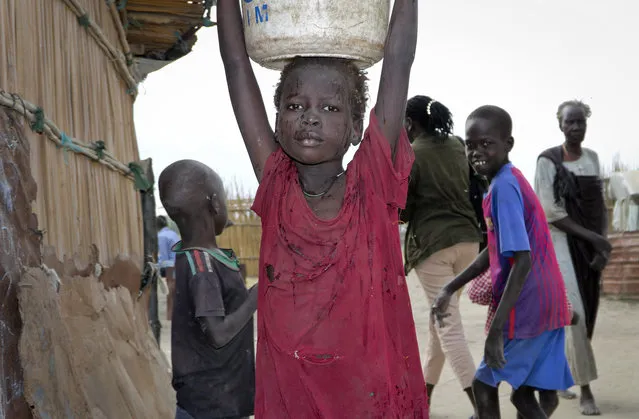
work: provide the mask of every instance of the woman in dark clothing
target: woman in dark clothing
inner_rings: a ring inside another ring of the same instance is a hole
[[[483,213],[483,198],[489,187],[489,182],[485,177],[477,173],[469,161],[469,198],[474,210],[482,236],[482,239],[479,246],[479,253],[487,246],[487,227]]]
[[[566,329],[566,352],[575,383],[581,387],[580,409],[583,415],[600,415],[589,384],[597,378],[597,369],[591,344],[599,303],[602,270],[607,262],[611,248],[606,238],[607,230],[607,210],[604,200],[599,161],[596,152],[581,146],[585,137],[587,121],[591,114],[589,106],[579,101],[569,101],[561,104],[557,113],[560,128],[566,138],[562,145],[544,151],[538,158],[535,182],[535,189],[544,208],[550,227],[553,243],[570,301],[580,321]],[[574,399],[575,394],[567,392],[562,396]]]
[[[453,122],[450,112],[444,105],[425,96],[415,96],[407,102],[405,125],[415,153],[415,162],[412,169],[406,208],[402,213],[402,220],[408,224],[405,242],[405,254],[406,272],[415,269],[430,305],[443,287],[475,259],[482,239],[475,213],[469,198],[470,174],[463,141],[452,135]],[[424,370],[429,399],[440,376],[447,357],[457,378],[470,400],[474,404],[471,386],[476,368],[465,338],[459,307],[459,295],[455,295],[449,307],[449,316],[444,327],[435,327],[430,321],[428,353]]]

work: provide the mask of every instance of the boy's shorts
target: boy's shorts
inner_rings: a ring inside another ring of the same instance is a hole
[[[505,381],[515,390],[524,385],[542,390],[566,390],[574,385],[572,377],[565,354],[565,332],[563,328],[545,332],[537,337],[526,339],[504,339],[504,354],[506,361],[504,368],[497,370],[489,368],[482,359],[474,377],[483,383],[496,388],[500,382]]]

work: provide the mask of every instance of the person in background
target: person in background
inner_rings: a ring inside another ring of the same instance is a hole
[[[408,223],[405,245],[405,273],[415,269],[430,305],[443,287],[465,269],[477,256],[482,236],[469,194],[470,179],[469,166],[463,141],[452,135],[453,123],[451,114],[446,106],[426,96],[415,96],[407,102],[405,126],[416,157],[411,172],[406,208],[401,214],[402,221]],[[475,365],[465,337],[459,306],[459,293],[451,299],[447,312],[450,316],[443,328],[438,328],[430,321],[429,341],[424,372],[429,400],[440,377],[447,357],[463,390],[474,407],[472,386],[475,370]]]
[[[175,254],[172,249],[175,244],[180,240],[179,235],[174,231],[168,227],[168,221],[167,216],[159,215],[156,220],[158,235],[158,265],[161,271],[161,275],[166,279],[168,288],[167,303],[167,320],[172,320],[173,301],[175,290],[175,275],[174,271],[175,263]]]
[[[565,138],[562,145],[544,151],[538,158],[535,179],[535,190],[544,208],[561,271],[568,290],[568,296],[580,319],[576,325],[566,328],[566,352],[576,385],[581,386],[580,409],[583,415],[600,415],[589,384],[597,378],[597,368],[591,344],[599,302],[601,278],[601,272],[608,259],[611,247],[606,237],[608,223],[598,156],[595,152],[582,146],[586,134],[587,120],[591,115],[590,107],[579,101],[567,101],[560,105],[557,114],[559,126]],[[577,398],[573,392],[561,392],[564,398]]]

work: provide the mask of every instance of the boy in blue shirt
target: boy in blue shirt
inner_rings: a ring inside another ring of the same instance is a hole
[[[494,314],[486,340],[484,358],[476,373],[473,387],[479,418],[500,419],[498,388],[501,381],[507,381],[513,389],[511,400],[522,417],[529,419],[546,419],[556,406],[556,391],[571,387],[573,382],[564,351],[564,327],[570,324],[571,312],[543,209],[533,189],[521,172],[510,163],[509,154],[514,144],[511,119],[507,112],[495,106],[483,106],[474,111],[466,121],[466,141],[467,153],[475,170],[491,180],[490,188],[484,199],[483,210],[488,232],[488,246],[469,267],[443,289],[433,305],[433,315],[442,323],[451,295],[490,267],[492,287],[492,302],[489,307],[489,315]],[[535,398],[535,390],[539,390],[543,406]]]

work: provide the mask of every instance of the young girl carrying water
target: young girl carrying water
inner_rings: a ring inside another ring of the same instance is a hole
[[[275,129],[271,129],[246,49],[238,0],[219,0],[218,5],[218,34],[233,108],[260,186],[252,208],[262,219],[263,234],[261,246],[255,414],[257,418],[350,418],[395,417],[428,418],[427,400],[400,247],[398,229],[398,210],[404,206],[413,154],[402,124],[417,36],[417,0],[395,0],[388,34],[377,103],[371,112],[368,128],[364,131],[366,100],[366,77],[352,62],[331,58],[296,58],[283,70],[274,97],[277,114]],[[344,169],[341,161],[350,146],[361,143],[352,162]]]

